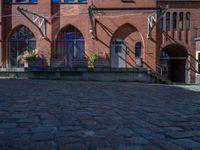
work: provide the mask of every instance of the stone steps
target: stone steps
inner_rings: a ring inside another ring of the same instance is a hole
[[[145,68],[96,68],[92,69],[84,68],[55,68],[47,67],[43,68],[27,68],[26,69],[22,68],[4,68],[0,70],[0,78],[6,78],[27,79],[49,79],[66,80],[70,80],[97,81],[112,81],[116,82],[120,81],[127,82],[138,82],[159,83],[169,83],[169,82],[158,77],[157,74]]]

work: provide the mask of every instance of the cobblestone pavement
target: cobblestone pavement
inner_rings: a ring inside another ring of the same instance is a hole
[[[200,150],[200,86],[175,86],[159,85],[136,83],[122,83],[100,82],[77,82],[61,81],[39,80],[0,80],[0,150],[16,149],[23,150],[31,149],[36,150],[181,150],[185,149]]]

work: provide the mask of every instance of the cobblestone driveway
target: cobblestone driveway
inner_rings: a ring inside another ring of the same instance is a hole
[[[17,149],[21,150],[25,149],[58,150],[91,150],[95,149],[100,150],[166,150],[200,149],[200,86],[173,86],[132,83],[80,82],[59,81],[37,80],[0,80],[0,150],[9,149],[13,150]]]

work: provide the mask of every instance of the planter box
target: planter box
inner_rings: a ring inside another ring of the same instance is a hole
[[[87,68],[88,64],[87,60],[73,60],[72,63],[72,67],[77,68]]]
[[[38,60],[34,61],[29,61],[29,62],[24,64],[24,68],[31,68],[44,67],[44,60]]]
[[[66,65],[66,61],[63,59],[51,59],[50,63],[50,67],[56,68],[65,67]]]
[[[96,62],[95,60],[94,67],[95,68],[109,68],[110,66],[110,61],[106,60],[97,60]]]

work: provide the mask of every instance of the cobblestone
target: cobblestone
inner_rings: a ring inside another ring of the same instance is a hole
[[[47,81],[49,80],[0,80],[0,150],[21,150],[25,149],[36,150],[93,150],[181,150],[191,150],[200,149],[200,86],[196,85],[164,85],[135,83],[93,82]]]

